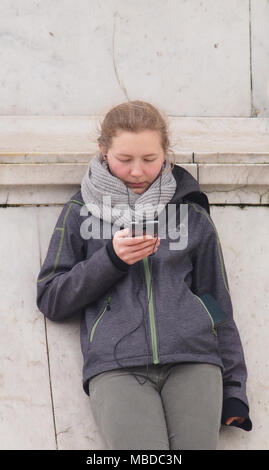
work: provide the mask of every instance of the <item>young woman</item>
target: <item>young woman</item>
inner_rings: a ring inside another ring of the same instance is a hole
[[[248,431],[252,428],[246,391],[247,373],[241,341],[234,319],[229,287],[219,238],[210,214],[208,200],[191,174],[180,166],[171,164],[168,126],[165,117],[151,104],[140,101],[131,101],[112,108],[104,118],[98,140],[99,150],[90,162],[79,191],[66,203],[55,226],[46,257],[37,280],[37,306],[44,315],[54,321],[61,321],[81,313],[81,343],[84,360],[83,373],[83,388],[90,397],[93,414],[101,434],[109,449],[216,449],[221,424],[236,426]],[[159,220],[159,233],[132,237],[131,222]]]

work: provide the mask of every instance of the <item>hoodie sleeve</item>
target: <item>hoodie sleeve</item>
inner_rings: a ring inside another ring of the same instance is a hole
[[[112,261],[107,249],[106,244],[97,250],[87,259],[85,259],[84,248],[85,240],[81,237],[79,220],[71,202],[68,202],[64,207],[59,217],[51,237],[46,257],[40,271],[37,280],[37,305],[39,309],[45,316],[54,321],[60,321],[65,320],[81,312],[90,303],[95,301],[108,289],[116,282],[128,272],[128,270],[123,270]],[[92,242],[88,239],[87,243]]]
[[[191,290],[198,296],[213,300],[207,304],[213,319],[219,347],[219,353],[224,367],[223,376],[223,417],[225,413],[225,418],[232,417],[236,406],[239,414],[243,403],[247,410],[247,416],[249,411],[249,406],[246,394],[246,388],[247,372],[242,345],[237,327],[233,317],[233,310],[222,250],[218,234],[214,224],[209,214],[204,210],[195,205],[195,210],[204,215],[202,234],[199,246],[193,256],[193,266]],[[231,407],[231,399],[233,399],[234,406]],[[244,415],[251,424],[249,417]]]

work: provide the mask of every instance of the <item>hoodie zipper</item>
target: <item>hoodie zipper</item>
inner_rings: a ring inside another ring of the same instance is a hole
[[[217,333],[215,327],[214,321],[210,313],[204,303],[200,298],[200,297],[194,294],[192,294],[196,297],[197,297],[207,312],[210,318],[212,325],[212,331],[215,336],[217,336]]]
[[[149,301],[149,317],[150,323],[151,339],[152,343],[153,361],[154,364],[158,364],[159,362],[157,344],[156,328],[154,311],[153,300],[153,293],[151,288],[151,293],[150,291],[151,285],[152,287],[150,271],[149,266],[148,259],[147,257],[143,259],[143,261],[146,279],[148,297]]]
[[[99,322],[103,316],[105,312],[111,308],[110,305],[111,300],[111,296],[109,296],[107,300],[106,304],[102,312],[98,317],[94,323],[93,328],[92,326],[90,337],[90,342],[92,342],[95,330]]]

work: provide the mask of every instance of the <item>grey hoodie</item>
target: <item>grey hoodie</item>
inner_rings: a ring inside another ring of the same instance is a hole
[[[171,250],[171,240],[166,230],[156,253],[132,265],[126,263],[118,257],[113,248],[112,238],[102,238],[104,224],[101,220],[101,237],[85,239],[81,232],[91,215],[86,211],[80,190],[66,203],[57,221],[49,244],[48,251],[37,280],[37,305],[41,312],[52,321],[62,321],[81,314],[81,346],[84,360],[83,373],[83,388],[88,395],[88,381],[92,376],[116,368],[162,363],[198,362],[215,364],[221,367],[223,379],[223,404],[222,423],[230,416],[242,416],[247,418],[242,425],[233,424],[249,431],[252,425],[248,415],[249,406],[246,394],[247,373],[241,341],[233,316],[233,311],[227,276],[220,242],[216,228],[211,218],[207,196],[201,192],[198,183],[187,170],[177,165],[172,170],[177,182],[177,189],[170,203],[176,205],[176,227],[180,226],[182,214],[179,207],[187,203],[188,223],[188,237],[186,246],[182,249]],[[145,314],[146,329],[142,321]]]

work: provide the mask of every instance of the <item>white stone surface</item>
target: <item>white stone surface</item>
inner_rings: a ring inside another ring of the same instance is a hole
[[[6,186],[4,185],[0,185],[0,204],[3,205],[8,204],[12,205],[17,204],[25,206],[30,205],[48,204],[53,205],[63,204],[70,199],[70,197],[76,193],[80,188],[80,186],[71,185],[59,186],[55,185],[53,188],[49,185],[10,185]]]
[[[67,116],[61,117],[41,116],[6,116],[0,118],[0,204],[62,204],[79,189],[83,175],[91,158],[98,150],[97,141],[101,116]],[[190,118],[170,117],[169,123],[171,146],[174,154],[172,159],[178,164],[187,169],[199,182],[202,190],[208,194],[210,204],[269,204],[269,118]]]
[[[195,154],[195,158],[196,162],[214,162],[225,163],[219,160],[219,154],[224,154],[226,159],[226,155],[233,154],[233,163],[238,155],[246,164],[251,162],[247,160],[253,155],[260,154],[266,159],[259,162],[260,163],[268,162],[269,144],[269,122],[268,118],[237,118],[229,117],[225,118],[217,117],[170,117],[170,127],[173,140],[181,151],[192,150]],[[210,160],[200,160],[199,153],[210,155]]]
[[[74,194],[80,189],[81,181],[86,171],[88,164],[83,163],[77,164],[68,163],[56,164],[6,164],[0,165],[0,204],[18,204],[22,205],[37,204],[63,204]],[[197,165],[193,164],[182,164],[181,166],[187,169],[194,178],[197,179]]]
[[[269,42],[268,30],[269,16],[269,4],[267,0],[253,0],[250,2],[251,6],[250,14],[251,26],[251,49],[252,53],[251,68],[253,92],[253,107],[252,114],[260,117],[269,115],[269,50],[268,46]]]
[[[194,161],[197,163],[202,163],[233,164],[249,164],[247,163],[256,164],[260,164],[269,163],[269,152],[259,152],[258,150],[251,152],[250,151],[244,152],[245,151],[237,152],[229,152],[228,147],[226,152],[194,152]],[[259,141],[257,144],[257,150],[259,147]],[[258,140],[257,135],[254,139]],[[226,146],[229,147],[229,144]],[[1,156],[0,159],[1,162]]]
[[[86,172],[89,163],[72,164],[74,163],[32,164],[15,164],[8,164],[0,165],[0,185],[12,187],[14,185],[28,186],[32,184],[36,186],[41,185],[50,185],[52,190],[54,185],[80,185],[83,177]],[[193,176],[197,179],[197,165],[193,164],[184,165]]]
[[[200,186],[201,190],[207,194],[208,198],[210,204],[218,204],[225,205],[231,204],[258,205],[262,204],[265,205],[269,205],[269,189],[268,185],[264,186],[254,186],[241,185],[243,186],[225,185],[221,186],[213,185],[201,184]]]
[[[45,164],[39,165],[5,164],[2,171],[0,163],[0,204],[18,204],[22,205],[37,204],[62,204],[80,189],[81,180],[86,170],[87,165],[83,164]],[[199,181],[201,190],[206,192],[210,203],[215,204],[269,204],[269,164],[259,165],[216,165],[210,164],[206,165],[186,164],[179,165],[186,169],[193,177]]]
[[[0,163],[19,162],[30,163],[37,162],[85,162],[88,156],[98,151],[97,140],[104,115],[92,115],[86,116],[0,116]],[[251,118],[185,117],[167,116],[171,143],[175,154],[181,158],[187,158],[184,163],[191,163],[193,152],[197,163],[268,163],[269,153],[269,118]]]
[[[40,266],[40,259],[37,227],[36,208],[18,208],[0,209],[0,318],[0,357],[0,450],[16,449],[20,450],[55,449],[55,441],[49,379],[44,320],[41,316],[36,305],[36,273]]]
[[[209,184],[218,186],[221,185],[243,185],[248,186],[269,184],[269,164],[199,164],[199,182],[202,184]]]
[[[168,111],[169,115],[235,116],[249,116],[251,111],[249,23],[249,2],[245,0],[210,0],[204,1],[164,0],[138,0],[134,2],[121,0],[97,1],[80,0],[79,4],[74,0],[43,1],[30,0],[26,2],[2,0],[0,5],[1,51],[0,81],[2,88],[0,113],[8,115],[84,114],[95,113],[119,102],[139,98],[146,99]],[[263,4],[261,15],[267,12]],[[263,27],[267,30],[265,21]]]
[[[48,164],[44,163],[36,164],[29,164],[27,163],[19,164],[13,163],[15,164],[8,164],[0,165],[0,185],[10,186],[17,185],[51,185],[53,190],[53,185],[67,185],[69,184],[76,185],[80,184],[83,176],[87,169],[88,164],[86,163],[75,164],[71,163],[56,163]]]
[[[80,350],[79,329],[79,319],[75,318],[68,322],[56,323],[46,320],[47,344],[43,316],[36,307],[36,281],[40,266],[46,254],[49,241],[62,207],[27,207],[0,209],[1,228],[0,233],[1,258],[0,275],[1,314],[0,418],[1,449],[56,449],[106,449],[92,415],[89,399],[83,391],[81,379],[82,357]],[[269,230],[268,207],[223,207],[211,206],[211,216],[218,232],[223,251],[236,322],[240,332],[248,368],[248,379],[247,388],[253,429],[250,433],[234,428],[221,427],[218,449],[268,449],[269,421],[269,384],[267,331],[269,327],[268,318],[269,301],[268,278],[269,247],[267,242]],[[52,404],[55,418],[55,429],[53,421]]]
[[[19,162],[29,163],[40,162],[84,162],[92,154],[98,151],[97,139],[100,134],[100,128],[104,115],[74,116],[22,116],[0,116],[0,163]],[[268,163],[269,153],[269,118],[235,118],[185,117],[167,116],[171,143],[175,154],[181,158],[186,158],[185,163],[191,163],[193,152],[197,163],[253,163]]]
[[[268,285],[269,273],[268,265],[269,253],[268,239],[269,227],[269,208],[245,207],[241,209],[237,207],[221,207],[211,206],[211,216],[216,226],[222,246],[233,306],[235,319],[239,330],[245,353],[245,358],[248,368],[248,379],[247,388],[251,411],[251,416],[253,423],[253,429],[250,433],[237,429],[221,427],[219,449],[234,449],[238,450],[251,449],[268,449],[269,435],[269,381],[268,346],[268,338],[269,320],[268,316],[269,306],[269,289]]]
[[[14,154],[18,153],[26,158],[35,156],[44,153],[50,157],[56,154],[66,154],[75,153],[91,153],[96,150],[96,139],[98,135],[99,127],[99,122],[102,117],[97,115],[91,116],[33,116],[22,115],[24,116],[0,116],[1,153],[3,158],[7,154]]]

